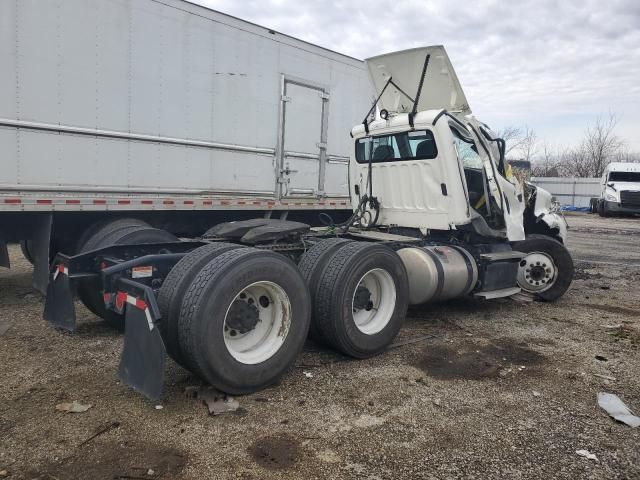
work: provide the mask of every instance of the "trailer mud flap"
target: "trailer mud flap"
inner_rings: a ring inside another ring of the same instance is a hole
[[[119,379],[150,399],[155,401],[160,399],[163,391],[166,356],[166,349],[159,331],[150,319],[148,310],[139,308],[128,304],[126,308],[124,345],[118,372]]]
[[[75,331],[76,325],[76,318],[73,294],[69,277],[65,270],[65,266],[60,266],[51,277],[48,285],[43,316],[46,321],[54,327],[63,329],[71,332]]]

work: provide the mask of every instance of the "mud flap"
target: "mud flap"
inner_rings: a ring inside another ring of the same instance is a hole
[[[166,349],[158,329],[153,323],[145,310],[137,308],[131,305],[126,306],[124,346],[118,371],[119,379],[150,399],[156,401],[160,399],[163,391],[166,357]]]
[[[76,319],[74,301],[69,277],[65,274],[59,274],[55,276],[52,276],[47,287],[44,311],[43,316],[46,321],[53,326],[59,328],[72,332],[76,329]]]
[[[10,268],[10,263],[7,246],[6,242],[2,240],[0,240],[0,267],[3,267]]]

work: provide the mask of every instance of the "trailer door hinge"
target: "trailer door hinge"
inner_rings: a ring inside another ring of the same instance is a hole
[[[324,100],[329,100],[330,96],[330,94],[326,92],[322,91],[320,91],[319,94],[320,98],[322,98]]]
[[[289,102],[291,101],[291,97],[284,95],[281,96],[281,101],[284,102]]]
[[[317,148],[322,149],[327,149],[327,143],[325,142],[319,142],[317,143],[316,144]]]

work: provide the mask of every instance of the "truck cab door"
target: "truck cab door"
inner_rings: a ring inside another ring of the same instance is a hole
[[[492,143],[483,130],[485,126],[479,122],[472,116],[467,116],[466,121],[471,135],[477,147],[477,152],[482,160],[483,173],[486,179],[487,193],[493,200],[491,203],[503,219],[507,237],[511,242],[525,239],[523,220],[524,206],[524,200],[521,187],[516,180],[512,181],[508,180],[503,174],[506,170],[505,165],[500,169],[498,149]],[[490,202],[489,198],[485,199]]]

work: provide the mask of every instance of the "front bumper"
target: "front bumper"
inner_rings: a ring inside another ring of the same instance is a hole
[[[608,201],[604,201],[604,208],[606,212],[613,213],[639,214],[640,214],[640,207],[634,206],[626,206],[620,203],[616,202]]]

